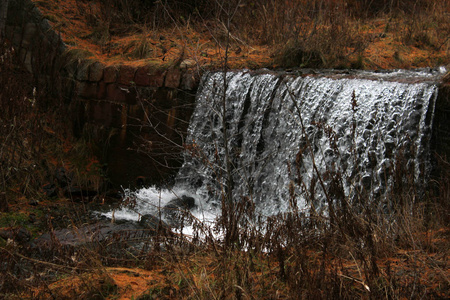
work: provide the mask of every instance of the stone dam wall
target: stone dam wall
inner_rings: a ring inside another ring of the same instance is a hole
[[[72,126],[76,136],[85,138],[96,145],[97,153],[105,166],[109,177],[114,185],[119,186],[135,185],[137,180],[141,183],[163,183],[170,179],[182,162],[181,156],[183,141],[195,100],[195,95],[201,75],[196,67],[189,63],[182,63],[178,65],[144,65],[136,66],[124,63],[113,65],[107,65],[95,59],[84,59],[75,51],[71,51],[64,43],[59,34],[52,29],[46,17],[42,15],[31,0],[10,1],[5,37],[11,41],[25,67],[36,80],[45,80],[52,83],[68,107],[68,121]]]
[[[76,98],[72,104],[73,110],[78,117],[76,121],[77,127],[86,134],[93,136],[102,152],[101,157],[103,157],[110,171],[109,177],[115,184],[134,184],[138,177],[142,181],[153,182],[165,179],[168,175],[173,174],[182,162],[181,154],[183,141],[195,100],[195,95],[200,75],[194,70],[182,70],[178,67],[172,67],[168,68],[147,66],[114,65],[106,66],[99,62],[85,60],[76,64],[68,75],[75,83]]]

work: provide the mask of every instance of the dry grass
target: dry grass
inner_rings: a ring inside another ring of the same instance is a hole
[[[125,238],[110,240],[95,247],[82,247],[76,250],[77,254],[57,247],[37,260],[31,260],[19,247],[11,245],[0,249],[9,269],[4,272],[9,276],[3,286],[2,292],[8,292],[11,297],[41,299],[46,299],[53,296],[57,299],[69,299],[75,295],[81,299],[91,299],[96,295],[102,299],[151,299],[156,297],[167,299],[290,299],[294,298],[309,299],[343,298],[410,299],[423,298],[446,299],[449,295],[449,270],[448,266],[450,230],[447,223],[439,221],[448,213],[448,207],[437,206],[425,212],[422,202],[415,206],[402,209],[392,216],[374,215],[369,212],[344,211],[336,207],[335,213],[340,216],[333,225],[325,215],[308,217],[299,213],[281,215],[259,222],[255,226],[241,225],[238,235],[238,243],[227,248],[223,242],[212,238],[189,241],[179,236],[161,235],[145,241],[149,243],[150,250],[125,257],[124,244]],[[115,243],[123,254],[101,251]],[[432,225],[427,223],[428,213],[438,218]],[[23,268],[23,274],[13,270],[18,267]]]
[[[195,59],[200,67],[211,68],[223,61],[228,27],[230,31],[231,48],[228,54],[230,68],[285,67],[362,68],[370,69],[423,67],[449,64],[449,1],[367,1],[363,0],[343,1],[317,1],[309,0],[283,1],[261,0],[249,2],[241,1],[226,1],[226,6],[221,6],[219,1],[172,1],[151,3],[132,1],[125,8],[123,0],[67,1],[56,10],[56,0],[47,0],[45,5],[36,1],[46,15],[52,16],[51,21],[56,26],[63,23],[59,28],[64,38],[72,47],[90,50],[97,59],[113,62],[134,59],[157,61],[163,64],[177,58],[180,50],[185,49],[186,58]],[[232,21],[226,27],[227,20]]]

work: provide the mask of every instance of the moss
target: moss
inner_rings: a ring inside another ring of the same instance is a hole
[[[0,227],[9,227],[22,226],[28,223],[28,215],[21,213],[11,212],[13,213],[5,213],[0,216]]]
[[[44,15],[44,18],[54,23],[57,23],[58,22],[58,18],[54,15],[46,14],[48,15]]]
[[[42,228],[44,224],[41,222],[32,223],[30,215],[34,216],[32,218],[36,220],[41,220],[44,216],[44,212],[39,209],[33,209],[26,213],[24,212],[16,212],[4,213],[0,215],[0,228],[5,227],[22,227],[31,232],[33,238],[39,235],[43,228]]]
[[[73,48],[69,50],[65,53],[65,55],[66,57],[71,58],[74,60],[81,59],[86,59],[94,56],[94,54],[90,51],[85,49],[77,48]]]

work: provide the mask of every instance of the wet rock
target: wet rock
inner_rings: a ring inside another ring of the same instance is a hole
[[[107,100],[113,101],[115,102],[119,102],[123,103],[126,102],[126,95],[127,91],[129,94],[129,90],[125,89],[121,89],[115,84],[108,84],[106,87],[106,96]]]
[[[150,84],[150,79],[149,81],[150,75],[149,73],[151,70],[149,66],[142,66],[144,67],[139,67],[136,71],[134,81],[138,86],[149,86]]]
[[[180,85],[181,89],[186,90],[194,90],[198,85],[200,80],[199,76],[200,77],[198,73],[196,72],[186,71],[188,72],[183,73]]]
[[[168,221],[170,226],[178,227],[181,225],[181,221],[186,221],[184,217],[184,213],[193,208],[196,207],[194,198],[189,196],[184,195],[180,197],[175,198],[170,201],[163,207],[163,211]]]
[[[386,151],[385,155],[388,156],[392,155],[392,153],[395,147],[395,143],[392,137],[386,137],[385,146]]]
[[[120,110],[118,114],[117,110],[121,107],[118,105],[110,102],[104,101],[99,101],[97,102],[91,102],[89,110],[89,116],[93,121],[94,119],[96,124],[101,124],[101,126],[112,127],[116,126],[120,126]],[[114,120],[117,123],[113,123]]]
[[[175,198],[168,202],[168,204],[164,206],[165,209],[169,209],[173,208],[180,209],[191,209],[195,207],[195,200],[194,198],[189,196],[183,195],[183,196],[176,198]]]
[[[143,216],[142,216],[138,223],[141,226],[146,229],[149,229],[154,232],[161,230],[169,229],[171,227],[170,226],[159,218],[153,215],[148,214]]]
[[[141,188],[142,188],[149,185],[149,181],[150,182],[147,177],[143,176],[138,176],[135,181],[136,187]]]
[[[38,24],[33,23],[29,22],[31,23],[26,23],[23,28],[22,36],[21,41],[21,47],[28,48],[34,45],[35,42],[39,34],[38,30],[40,30]]]
[[[22,227],[18,227],[16,228],[0,229],[0,237],[6,240],[10,239],[22,245],[27,243],[30,241],[31,237],[31,233],[26,229]]]
[[[112,84],[108,84],[106,88],[106,98],[111,101],[116,102],[131,104],[136,104],[136,90],[131,88],[132,87],[127,86]]]
[[[106,83],[104,81],[100,81],[98,84],[96,98],[100,100],[105,98],[106,96]]]
[[[127,241],[139,238],[144,238],[150,236],[149,230],[143,230],[138,224],[133,222],[113,223],[106,221],[95,224],[87,225],[82,227],[76,228],[55,230],[44,234],[33,241],[33,246],[43,248],[55,246],[64,246],[77,247],[93,243],[100,243],[110,239],[114,239],[117,241]]]
[[[117,190],[109,190],[106,194],[105,196],[108,198],[114,199],[116,200],[123,199],[123,194]]]

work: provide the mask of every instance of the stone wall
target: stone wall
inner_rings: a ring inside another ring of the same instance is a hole
[[[177,67],[150,66],[112,65],[107,66],[97,61],[82,61],[75,67],[69,68],[74,71],[70,75],[76,84],[77,104],[77,115],[82,116],[77,127],[89,131],[102,146],[102,154],[108,167],[111,180],[116,184],[134,184],[138,177],[150,183],[167,180],[168,175],[173,175],[182,162],[181,153],[183,141],[192,111],[200,75],[195,69],[181,69]]]
[[[136,184],[136,178],[147,183],[159,183],[170,180],[170,175],[175,174],[182,160],[181,155],[183,141],[193,107],[200,74],[191,64],[170,65],[162,66],[152,65],[134,66],[130,64],[106,65],[99,61],[74,57],[74,51],[68,51],[66,46],[31,0],[17,0],[9,2],[6,36],[13,44],[27,70],[38,80],[45,78],[50,82],[58,81],[57,88],[61,92],[69,111],[68,120],[73,126],[75,135],[93,142],[113,184],[126,186]]]
[[[41,71],[40,68],[45,68],[48,66],[54,65],[53,60],[66,50],[66,45],[62,42],[61,38],[52,28],[47,20],[36,7],[31,0],[16,0],[9,1],[7,17],[5,33],[5,37],[10,40],[18,52],[25,66],[30,73],[35,73]]]

